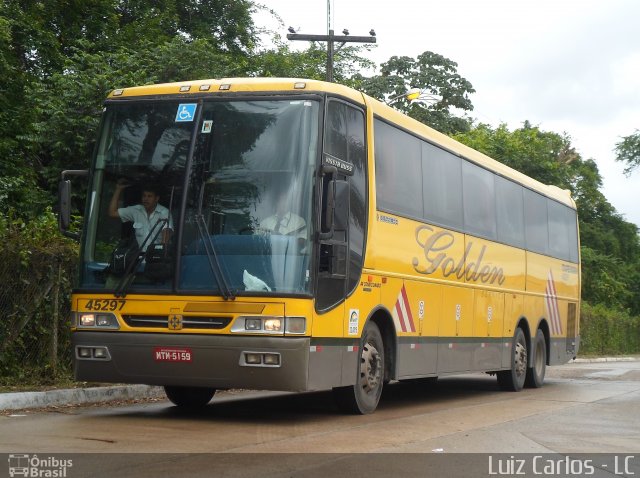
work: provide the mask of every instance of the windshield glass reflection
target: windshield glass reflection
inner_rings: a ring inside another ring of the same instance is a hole
[[[180,229],[178,220],[188,149],[194,123],[175,122],[178,102],[124,102],[109,104],[106,111],[98,147],[88,212],[85,224],[81,276],[81,287],[121,290],[130,286],[145,289],[168,289],[172,287],[174,274],[175,240]]]
[[[179,288],[190,290],[219,291],[215,262],[219,262],[221,271],[233,292],[260,292],[308,293],[309,277],[311,202],[313,167],[317,154],[318,105],[315,101],[278,101],[263,101],[212,103],[205,105],[196,156],[190,179],[185,219]]]
[[[319,104],[315,101],[257,100],[201,103],[196,107],[202,109],[199,121],[178,121],[181,103],[174,101],[113,102],[107,106],[99,142],[84,232],[80,287],[112,291],[119,295],[134,291],[176,290],[180,292],[220,294],[230,297],[240,294],[282,293],[305,294],[309,293],[311,242],[313,173],[318,153]],[[192,165],[188,168],[189,148],[195,139]]]

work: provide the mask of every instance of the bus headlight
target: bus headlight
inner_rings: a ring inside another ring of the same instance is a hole
[[[89,313],[81,312],[77,314],[77,320],[76,324],[78,328],[93,329],[119,329],[119,325],[116,316],[111,313]]]
[[[279,318],[269,318],[264,320],[264,330],[267,332],[278,332],[282,331],[282,320]]]
[[[78,324],[79,327],[91,327],[95,326],[95,314],[90,313],[92,314],[80,314]]]
[[[244,326],[245,330],[254,331],[258,331],[262,330],[262,319],[260,318],[251,318],[247,317],[244,321]]]
[[[238,316],[231,327],[231,333],[251,333],[281,335],[289,334],[296,335],[304,335],[306,332],[306,317],[288,317],[268,316],[264,317],[258,316]]]

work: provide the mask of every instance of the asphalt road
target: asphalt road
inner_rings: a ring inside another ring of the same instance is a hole
[[[0,417],[0,453],[60,456],[70,453],[88,453],[92,455],[73,455],[77,465],[66,476],[108,476],[117,473],[130,476],[181,476],[189,469],[189,475],[244,476],[323,476],[330,474],[358,476],[386,476],[390,473],[406,476],[417,469],[449,473],[456,463],[477,460],[483,473],[467,476],[486,476],[510,469],[509,454],[560,456],[571,454],[622,454],[627,473],[593,474],[561,474],[553,476],[640,476],[640,361],[628,362],[578,363],[548,368],[545,386],[516,393],[499,391],[495,378],[483,374],[441,378],[437,383],[393,383],[387,386],[377,412],[367,416],[342,415],[335,409],[330,392],[295,394],[236,392],[217,395],[209,406],[198,413],[181,411],[165,400],[114,406],[70,407],[36,411],[6,413]],[[487,454],[507,454],[506,462],[496,460],[487,471]],[[464,476],[469,464],[462,463],[463,470],[451,476]],[[440,455],[430,461],[422,454]],[[0,461],[0,476],[6,471]]]

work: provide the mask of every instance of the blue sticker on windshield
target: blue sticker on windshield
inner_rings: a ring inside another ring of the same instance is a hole
[[[190,122],[194,121],[197,104],[179,104],[175,120],[175,122]]]

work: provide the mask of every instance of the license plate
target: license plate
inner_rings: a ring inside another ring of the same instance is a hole
[[[157,362],[192,362],[192,352],[190,348],[178,348],[156,347],[154,350],[154,360]]]

